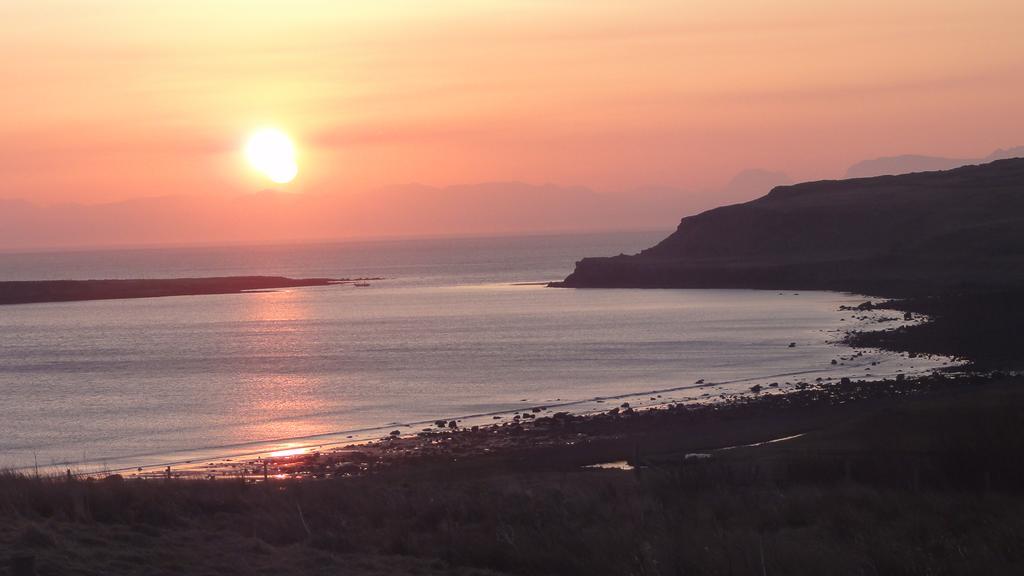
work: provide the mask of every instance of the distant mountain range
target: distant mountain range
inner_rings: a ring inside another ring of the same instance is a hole
[[[204,243],[311,241],[350,238],[445,235],[503,234],[607,230],[672,228],[674,219],[669,215],[695,211],[687,195],[680,192],[632,197],[600,194],[585,188],[503,182],[445,187],[409,185],[351,194],[261,192],[236,196],[202,196],[186,194],[91,205],[67,204],[43,206],[22,200],[0,200],[0,249],[29,249],[41,247],[84,247]]]
[[[653,229],[671,230],[681,215],[695,214],[713,207],[746,202],[793,181],[786,173],[762,169],[744,169],[719,189],[693,191],[670,187],[653,187],[604,194],[582,187],[516,182],[491,182],[440,187],[411,184],[359,192],[313,192],[296,194],[268,191],[233,196],[188,194],[140,198],[113,203],[41,205],[21,199],[0,199],[0,250],[23,250],[43,248],[312,241],[357,238],[448,235],[487,235]],[[890,157],[860,162],[847,170],[850,177],[940,169],[1012,156],[1024,156],[1024,147],[998,151],[980,160],[911,156]]]
[[[1024,146],[1007,149],[999,149],[985,157],[972,159],[939,157],[916,155],[905,155],[880,158],[858,162],[850,167],[846,173],[846,178],[859,178],[886,175],[896,175],[909,173],[952,169],[966,165],[987,163],[997,160],[1024,157]]]
[[[833,181],[812,182],[778,187],[762,198],[741,204],[717,208],[682,220],[677,230],[657,245],[633,256],[582,259],[562,285],[575,287],[733,287],[785,289],[827,289],[887,295],[993,287],[1024,286],[1024,159],[1010,159],[944,171]]]
[[[359,193],[312,193],[296,194],[268,191],[231,197],[183,195],[143,198],[120,202],[90,205],[64,204],[41,206],[24,200],[0,200],[0,249],[11,250],[47,247],[84,247],[204,243],[311,241],[350,238],[445,235],[487,235],[649,229],[672,229],[680,214],[694,213],[722,203],[748,200],[789,179],[777,173],[756,170],[743,172],[721,190],[692,194],[676,188],[650,188],[615,194],[602,194],[586,188],[515,182],[497,182],[441,187],[408,184]]]
[[[747,169],[738,173],[719,191],[717,198],[719,205],[723,205],[747,201],[760,196],[777,186],[791,184],[792,180],[788,175],[782,172],[759,169]]]

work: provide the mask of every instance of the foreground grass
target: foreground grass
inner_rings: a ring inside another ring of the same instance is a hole
[[[447,573],[592,574],[1024,574],[1024,392],[1011,383],[911,401],[854,417],[791,442],[720,452],[713,459],[687,459],[670,454],[650,455],[639,472],[529,466],[460,475],[457,467],[438,464],[390,471],[367,477],[318,481],[250,484],[234,481],[70,481],[6,475],[0,478],[0,551],[34,556],[39,574],[418,574]]]

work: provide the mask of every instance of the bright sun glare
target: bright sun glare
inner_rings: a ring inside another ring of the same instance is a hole
[[[276,183],[283,184],[292,181],[297,174],[298,168],[295,157],[295,148],[287,135],[279,130],[271,128],[266,128],[258,131],[251,136],[246,144],[245,153],[250,164],[257,170]]]

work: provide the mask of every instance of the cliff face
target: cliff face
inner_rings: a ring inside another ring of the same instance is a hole
[[[1012,159],[943,171],[779,186],[762,198],[743,204],[722,207],[683,219],[675,232],[660,243],[636,255],[585,259],[577,263],[576,269],[561,285],[571,287],[732,287],[847,290],[896,295],[921,292],[994,287],[1024,286],[1024,159]]]

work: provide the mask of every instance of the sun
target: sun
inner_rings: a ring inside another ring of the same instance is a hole
[[[274,182],[280,184],[284,184],[292,181],[298,173],[298,167],[295,157],[295,149],[290,138],[282,131],[272,128],[264,128],[254,133],[248,140],[245,147],[246,157],[251,166]]]

